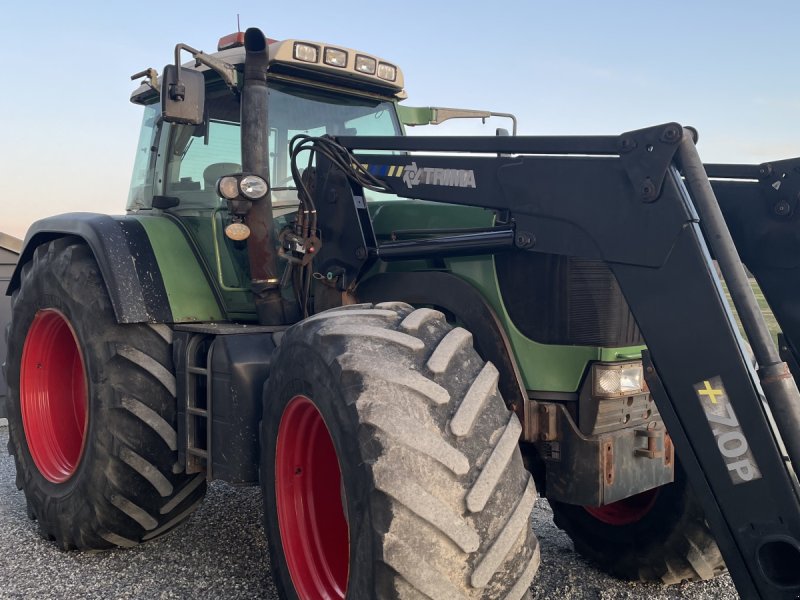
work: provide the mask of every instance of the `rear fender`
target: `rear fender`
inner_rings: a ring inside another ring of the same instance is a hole
[[[224,314],[214,288],[202,263],[182,229],[175,221],[163,216],[111,216],[89,213],[70,213],[47,218],[34,223],[28,231],[22,253],[13,274],[7,292],[8,296],[20,286],[23,265],[31,260],[37,247],[55,239],[68,236],[78,237],[88,245],[98,263],[118,322],[123,323],[170,323],[224,320]]]

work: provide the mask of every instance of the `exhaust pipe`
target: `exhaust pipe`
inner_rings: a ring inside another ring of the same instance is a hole
[[[245,58],[240,117],[242,170],[246,173],[257,174],[269,183],[268,136],[268,105],[267,72],[269,60],[266,38],[259,28],[248,28],[244,36]],[[245,217],[245,222],[251,232],[247,243],[252,289],[259,323],[263,325],[286,325],[277,272],[277,262],[273,239],[273,219],[271,190],[264,197],[255,201]]]

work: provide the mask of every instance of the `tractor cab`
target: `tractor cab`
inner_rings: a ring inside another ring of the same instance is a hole
[[[289,143],[295,135],[403,135],[395,104],[397,99],[404,97],[402,72],[395,66],[378,58],[353,50],[294,40],[279,42],[269,40],[269,167],[274,208],[296,205],[296,191],[290,169]],[[171,122],[160,100],[157,80],[145,83],[132,94],[131,101],[146,106],[127,207],[129,211],[169,208],[181,216],[224,207],[215,185],[220,176],[241,171],[240,94],[226,86],[218,72],[202,63],[196,70],[205,77],[204,108],[199,124]],[[220,39],[220,52],[212,55],[214,65],[223,63],[241,77],[245,54],[233,35]]]
[[[242,172],[242,95],[236,85],[244,76],[245,51],[242,45],[243,34],[221,37],[218,52],[210,55],[189,49],[197,60],[178,69],[185,81],[200,75],[203,83],[187,87],[188,94],[199,94],[200,112],[192,118],[171,116],[168,86],[177,68],[168,64],[161,79],[151,69],[140,74],[149,77],[131,96],[131,101],[145,107],[127,205],[128,213],[142,215],[167,213],[192,237],[215,279],[227,313],[246,320],[252,318],[251,275],[244,239],[233,232],[242,227],[242,218],[233,213],[234,206],[222,196],[216,186],[221,177]],[[298,206],[298,192],[291,170],[290,142],[297,135],[320,136],[328,135],[395,136],[404,134],[397,110],[397,100],[405,97],[402,71],[391,63],[363,52],[314,42],[294,40],[267,40],[269,83],[264,117],[268,119],[268,154],[264,165],[268,169],[274,238],[290,226]]]

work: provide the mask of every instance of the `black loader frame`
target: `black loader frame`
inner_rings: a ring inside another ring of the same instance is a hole
[[[740,594],[747,598],[796,598],[800,593],[800,505],[796,470],[800,462],[800,397],[787,365],[781,359],[760,313],[736,249],[742,247],[744,260],[757,278],[784,331],[782,353],[797,374],[797,354],[791,341],[800,339],[800,315],[792,296],[798,277],[797,197],[798,159],[764,166],[702,166],[695,147],[695,131],[671,123],[615,136],[459,138],[341,137],[316,141],[315,149],[332,142],[354,152],[362,172],[373,174],[391,192],[399,196],[485,208],[497,212],[496,227],[416,240],[377,242],[358,178],[349,176],[322,151],[317,151],[315,198],[322,247],[315,260],[315,271],[332,274],[339,292],[356,292],[359,279],[377,261],[407,260],[419,257],[473,255],[501,252],[541,252],[604,260],[616,277],[648,346],[644,357],[647,381]],[[729,288],[758,363],[756,371],[724,296],[714,258]],[[711,186],[708,176],[720,179]]]

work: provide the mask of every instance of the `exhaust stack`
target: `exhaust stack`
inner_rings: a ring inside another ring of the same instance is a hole
[[[244,78],[241,95],[241,151],[243,172],[259,175],[269,184],[268,140],[268,105],[267,72],[269,60],[266,38],[259,28],[248,28],[244,35],[244,45],[246,53],[244,68]],[[272,237],[273,223],[271,193],[269,190],[264,197],[254,202],[244,220],[251,232],[247,243],[252,287],[259,323],[263,325],[279,325],[286,324],[280,290],[276,256]]]

